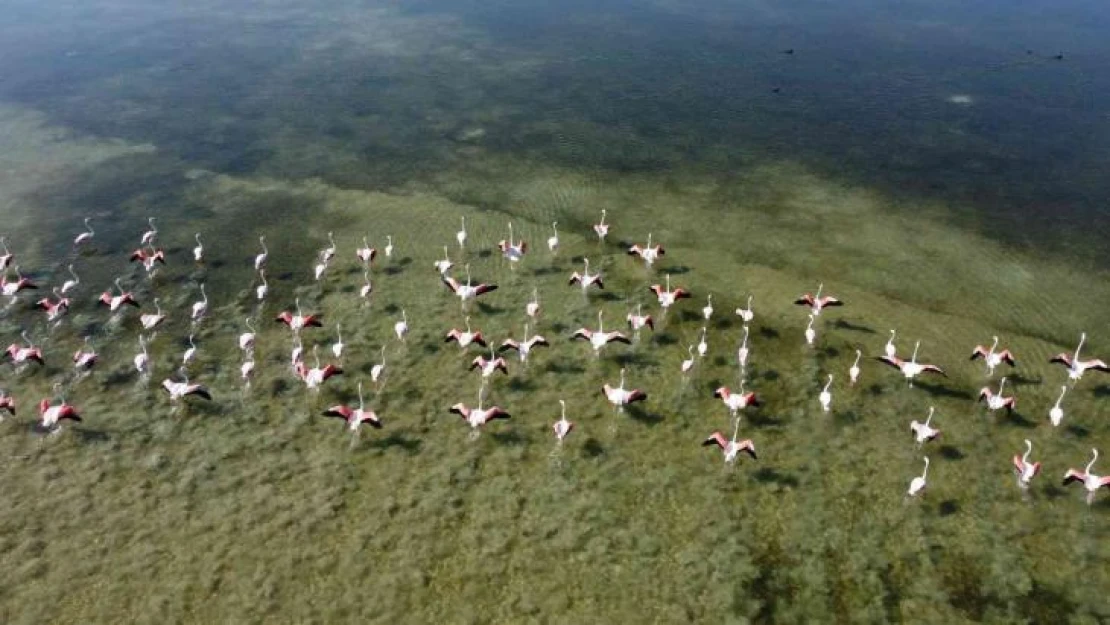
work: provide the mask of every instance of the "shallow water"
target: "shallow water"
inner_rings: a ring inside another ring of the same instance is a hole
[[[50,9],[17,2],[0,38],[0,215],[20,268],[45,286],[61,283],[71,262],[82,279],[71,314],[51,329],[24,294],[0,315],[0,333],[13,342],[24,329],[45,349],[47,365],[0,369],[20,413],[0,423],[0,469],[8,502],[0,512],[0,619],[4,622],[800,622],[1098,622],[1110,619],[1107,493],[1087,507],[1079,487],[1059,485],[1065,469],[1085,466],[1092,446],[1110,453],[1106,406],[1110,377],[1091,371],[1067,393],[1060,428],[1046,417],[1067,375],[1046,360],[1088,334],[1084,357],[1110,355],[1101,312],[1107,308],[1106,127],[1105,17],[1092,3],[960,6],[797,3],[788,10],[761,3],[465,3],[262,5],[195,4],[187,11],[122,1]],[[483,350],[442,343],[467,317],[493,341],[522,336],[533,287],[543,305],[537,331],[553,344],[489,383],[486,400],[513,413],[474,439],[449,406],[476,401],[480,377],[465,366]],[[728,413],[711,391],[738,382],[739,316],[750,293],[755,311],[745,383],[765,404],[743,412],[740,435],[753,438],[760,457],[725,466],[718,451],[697,446],[713,430],[731,431]],[[326,328],[303,332],[325,362],[341,325],[345,373],[312,394],[289,373],[290,332],[270,319],[299,298],[305,311],[323,311]],[[171,318],[149,345],[155,372],[148,381],[133,373],[139,312],[111,316],[93,302],[117,275],[151,313],[155,296]],[[580,326],[618,328],[637,303],[656,316],[657,330],[595,356],[569,336]],[[892,328],[901,354],[921,340],[921,360],[943,365],[949,377],[907,383],[876,361]],[[501,287],[462,310],[431,268],[445,244],[456,267]],[[157,384],[177,370],[191,331],[199,353],[188,374],[211,388],[214,398],[172,406]],[[34,404],[57,384],[85,419],[51,436],[33,430]],[[352,436],[321,411],[335,403],[356,403],[358,381],[386,427]],[[125,259],[154,215],[169,261],[152,279]],[[815,348],[803,340],[807,314],[791,301],[820,284],[848,304],[819,315]],[[1018,368],[990,377],[966,355],[996,334],[1018,357]],[[257,376],[243,389],[236,339],[249,315],[258,319]],[[599,391],[624,370],[649,399],[617,414]],[[1009,461],[1028,438],[1044,469],[1026,494],[1017,488]],[[974,399],[1006,374],[1016,413],[994,416]],[[695,294],[662,316],[648,287],[666,276]],[[377,249],[370,303],[358,300],[362,276],[353,252],[365,235]],[[269,243],[270,296],[258,306],[252,264],[259,234]],[[494,249],[509,225],[533,247],[514,269]],[[69,358],[88,334],[102,359],[88,378],[72,375]],[[584,295],[565,281],[587,256],[607,288]],[[932,407],[942,436],[916,450],[908,426]],[[651,270],[624,251],[650,234],[667,252]],[[312,264],[333,231],[339,252],[321,284],[312,280]],[[705,324],[710,349],[686,380],[677,371]],[[577,428],[560,447],[550,433],[562,397]],[[187,316],[204,283],[212,312],[193,330]],[[906,501],[904,491],[930,456],[926,495]],[[70,243],[91,215],[94,243],[75,255]],[[816,395],[832,372],[833,411],[822,414]],[[613,230],[603,245],[590,230],[604,208]],[[379,389],[369,379],[384,344],[387,375]],[[857,348],[864,354],[860,384],[845,383]],[[413,330],[404,344],[392,337],[403,308]],[[208,261],[192,263],[193,233],[200,232]],[[546,250],[552,221],[559,222],[559,253]],[[454,241],[462,216],[470,236],[465,252]],[[699,314],[710,292],[715,313],[707,325]]]

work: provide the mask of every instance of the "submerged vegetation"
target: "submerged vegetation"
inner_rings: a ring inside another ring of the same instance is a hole
[[[1068,393],[1060,427],[1047,420],[1067,373],[1047,360],[1089,332],[1086,354],[1110,355],[1100,313],[1110,305],[1110,286],[1095,253],[1023,246],[964,222],[977,208],[928,197],[907,197],[811,167],[803,158],[763,157],[750,147],[683,157],[681,136],[650,137],[650,115],[625,124],[594,117],[562,120],[497,80],[508,68],[514,81],[562,73],[544,50],[508,60],[505,47],[446,17],[334,9],[374,33],[282,63],[292,81],[249,79],[251,64],[268,68],[275,50],[261,49],[218,72],[167,47],[181,80],[128,67],[72,85],[71,103],[39,102],[10,84],[0,118],[0,215],[21,269],[46,286],[59,284],[72,261],[82,281],[68,317],[51,330],[23,296],[0,316],[0,335],[13,340],[25,329],[46,351],[46,366],[0,367],[0,385],[20,401],[18,416],[0,421],[0,471],[7,493],[0,514],[0,620],[6,623],[75,622],[782,622],[1095,623],[1110,619],[1110,496],[1088,504],[1059,478],[1110,442],[1105,416],[1110,380],[1092,371]],[[493,342],[522,337],[526,321],[553,344],[491,379],[486,398],[512,413],[473,439],[449,406],[476,400],[480,375],[465,368],[482,350],[442,342],[466,317]],[[326,323],[301,335],[325,357],[342,324],[345,372],[311,393],[289,373],[290,331],[271,319],[298,299]],[[748,294],[754,295],[746,384],[763,405],[742,410],[741,432],[759,451],[730,465],[700,443],[714,430],[731,433],[728,410],[712,392],[738,383],[737,351]],[[114,318],[93,302],[119,275],[149,313],[155,296],[170,317],[149,346],[155,374],[145,381],[130,364],[139,347],[136,312]],[[189,377],[210,387],[214,399],[172,407],[157,383],[178,369],[201,283],[210,300]],[[1017,356],[1006,390],[1018,398],[1014,413],[990,412],[974,399],[991,378],[967,355],[994,334]],[[594,350],[569,338],[579,326],[618,327],[638,303],[657,320],[632,343]],[[902,354],[920,339],[922,359],[943,365],[949,377],[907,383],[877,361],[892,328]],[[49,436],[32,429],[33,404],[60,382],[85,419]],[[354,436],[320,412],[337,403],[356,404],[358,382],[385,427]],[[500,285],[462,310],[433,269],[446,244],[457,275]],[[153,215],[169,261],[152,279],[125,259]],[[847,303],[818,317],[814,348],[805,344],[806,311],[791,302],[820,283]],[[617,413],[599,391],[622,371],[649,398]],[[255,318],[258,370],[249,388],[241,384],[236,339]],[[1044,469],[1026,492],[1018,488],[1010,462],[1029,438]],[[270,19],[304,17],[301,46],[355,35],[287,8]],[[694,293],[662,316],[648,287],[667,276]],[[259,306],[252,262],[259,234],[268,241],[270,294]],[[357,296],[364,277],[353,252],[365,236],[377,249],[369,304]],[[87,378],[72,374],[69,357],[88,334],[102,359]],[[532,249],[512,269],[496,250],[510,223]],[[941,436],[917,449],[908,424],[933,406]],[[588,257],[606,288],[586,293],[565,283]],[[651,269],[624,251],[650,235],[667,250]],[[196,115],[171,115],[160,99],[206,82],[212,86],[182,105]],[[334,231],[338,255],[321,282],[313,281],[311,264]],[[71,239],[90,214],[98,232],[88,252],[71,257]],[[708,350],[685,378],[678,370],[705,324]],[[576,428],[560,446],[551,433],[561,398]],[[427,77],[410,77],[413,58],[454,88],[426,94]],[[924,496],[904,497],[925,456],[932,461]],[[358,45],[394,61],[356,74]],[[461,49],[478,59],[464,80],[447,72]],[[613,226],[605,244],[590,231],[603,208]],[[859,384],[846,383],[857,348],[864,354]],[[832,373],[831,412],[822,412],[817,396]],[[535,288],[542,308],[537,323],[523,314]],[[369,380],[384,347],[386,374],[380,387]],[[203,235],[206,262],[191,261],[195,232]],[[393,337],[403,309],[411,329],[405,343]],[[461,216],[467,220],[466,251],[454,241]],[[543,244],[559,221],[558,253]],[[308,105],[298,100],[300,82],[315,88]],[[711,292],[715,311],[707,324],[700,310]],[[243,93],[215,92],[241,79]]]

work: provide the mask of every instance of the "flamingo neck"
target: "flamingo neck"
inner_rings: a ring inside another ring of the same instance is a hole
[[[929,460],[927,456],[924,460],[924,464],[925,464],[922,476],[923,481],[926,478],[929,467]]]
[[[1091,461],[1087,464],[1085,468],[1084,473],[1089,474],[1098,457],[1098,453],[1097,449],[1093,449],[1093,456]]]

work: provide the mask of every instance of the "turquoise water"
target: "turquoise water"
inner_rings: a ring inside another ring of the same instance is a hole
[[[1059,484],[1067,467],[1083,468],[1094,446],[1110,454],[1105,419],[1110,377],[1092,370],[1066,394],[1062,426],[1047,419],[1067,373],[1047,360],[1088,334],[1084,358],[1110,354],[1101,313],[1110,303],[1106,271],[1105,18],[1097,5],[797,3],[787,10],[760,3],[488,3],[192,5],[188,10],[102,2],[67,8],[14,4],[0,38],[0,215],[18,265],[44,287],[61,284],[71,263],[81,278],[69,316],[52,328],[24,294],[1,314],[0,331],[13,342],[24,329],[45,351],[47,365],[0,368],[0,386],[17,397],[18,415],[0,422],[0,465],[9,501],[0,516],[3,622],[894,622],[1099,622],[1107,619],[1107,493],[1086,506],[1080,487]],[[479,376],[465,368],[483,350],[442,343],[466,317],[492,341],[522,337],[526,321],[553,344],[488,383],[486,401],[512,413],[474,438],[448,407],[477,400]],[[738,383],[739,316],[750,293],[755,311],[744,383],[764,405],[743,411],[740,429],[760,454],[728,465],[701,440],[732,425],[713,389]],[[289,373],[290,332],[271,319],[298,299],[326,323],[302,335],[325,362],[342,326],[344,373],[311,393]],[[156,296],[170,318],[150,341],[153,375],[137,376],[138,311],[112,316],[92,302],[118,276],[150,313]],[[656,331],[594,355],[569,337],[578,327],[620,328],[637,304],[657,317]],[[892,328],[902,355],[921,339],[921,360],[943,365],[949,376],[907,384],[876,361]],[[501,287],[462,310],[431,267],[446,247],[457,268]],[[191,332],[198,351],[187,372],[215,396],[174,406],[157,385],[177,372]],[[357,383],[385,426],[353,436],[320,412],[336,403],[357,403]],[[78,406],[84,419],[50,435],[32,428],[37,400],[58,395]],[[169,262],[152,277],[126,259],[154,215]],[[821,312],[814,347],[805,345],[806,312],[791,301],[819,284],[848,304]],[[997,334],[1019,365],[990,377],[966,356]],[[649,399],[618,414],[599,391],[623,370]],[[1009,461],[1028,438],[1044,468],[1027,492],[1017,488]],[[244,388],[236,341],[249,315],[258,329],[255,378]],[[1006,374],[1017,412],[992,415],[974,398]],[[353,255],[364,235],[379,251],[369,303],[357,297],[363,274]],[[648,288],[667,276],[695,294],[663,315]],[[586,257],[605,277],[605,291],[585,294],[565,283]],[[268,241],[270,294],[261,306],[254,296],[257,236]],[[532,249],[514,269],[495,250],[510,224]],[[932,407],[942,436],[916,450],[908,425]],[[69,358],[88,335],[102,359],[89,376],[74,374]],[[651,234],[667,253],[652,269],[624,252]],[[685,378],[678,369],[705,326],[709,352]],[[562,398],[577,428],[560,447],[551,432]],[[311,269],[333,231],[338,254],[320,283]],[[904,497],[926,454],[931,461],[924,497]],[[204,283],[211,312],[197,328],[187,319]],[[75,255],[71,243],[88,215],[97,234]],[[590,230],[604,208],[612,228],[604,244]],[[817,397],[832,372],[832,412],[822,413]],[[537,323],[523,313],[535,287],[543,309]],[[860,384],[845,383],[857,349],[863,354]],[[386,374],[380,388],[369,377],[385,346]],[[403,344],[392,333],[404,309],[412,330]],[[192,262],[195,232],[205,244],[206,263]],[[558,222],[559,251],[547,251],[552,221]],[[710,292],[715,312],[707,324],[700,314]],[[468,247],[454,241],[465,216]]]

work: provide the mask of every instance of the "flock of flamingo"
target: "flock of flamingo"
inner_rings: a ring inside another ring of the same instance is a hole
[[[529,333],[530,324],[525,324],[522,338],[490,343],[465,315],[465,329],[451,328],[443,338],[465,350],[474,345],[483,348],[468,367],[478,372],[481,379],[476,404],[456,403],[449,408],[470,426],[472,438],[491,421],[510,418],[510,413],[498,405],[486,406],[483,401],[488,380],[499,372],[507,375],[509,365],[502,354],[514,350],[523,365],[535,348],[551,346],[545,336]],[[745,375],[750,355],[749,326],[754,318],[751,295],[745,307],[734,310],[743,323],[743,340],[736,353],[741,376],[738,392],[723,385],[712,394],[726,406],[733,423],[731,437],[714,430],[702,444],[719,448],[726,463],[733,463],[741,453],[757,458],[755,442],[739,436],[742,410],[762,403],[754,391],[744,391]],[[306,363],[301,333],[324,325],[321,314],[305,314],[297,298],[294,310],[283,311],[274,317],[291,332],[290,372],[309,389],[318,390],[327,380],[344,372],[340,363],[321,365],[317,345],[312,346],[313,365]],[[656,320],[639,305],[625,317],[629,333],[605,328],[602,310],[598,311],[596,328],[579,327],[570,338],[588,343],[595,357],[611,343],[633,343],[643,331],[655,331]],[[465,280],[451,274],[456,267],[444,245],[444,257],[433,264],[441,282],[465,310],[475,300],[498,289],[497,284],[473,282],[468,263],[462,267]],[[896,333],[893,329],[881,355],[874,359],[899,371],[912,388],[916,376],[927,374],[946,376],[942,367],[917,360],[921,342],[917,340],[908,359],[899,356],[895,343]],[[207,387],[188,379],[188,367],[197,352],[192,333],[176,376],[167,377],[160,383],[172,403],[191,397],[213,399]],[[72,263],[67,266],[69,278],[33,304],[52,324],[60,321],[72,305],[71,295],[82,285]],[[53,434],[60,432],[62,420],[82,420],[79,409],[66,401],[62,383],[54,383],[56,396],[38,402],[39,428]],[[21,273],[6,240],[0,236],[0,291],[14,304],[22,291],[40,288]],[[151,363],[147,350],[150,335],[168,319],[157,297],[153,299],[154,312],[140,313],[139,351],[133,358],[133,367],[142,377],[151,375]],[[358,407],[339,404],[327,408],[322,415],[343,419],[351,432],[357,434],[361,425],[383,428],[381,417],[365,406],[362,381],[358,383]],[[129,260],[140,263],[150,275],[167,262],[165,251],[157,247],[159,234],[153,217]],[[813,294],[805,293],[793,302],[809,311],[803,337],[813,347],[817,333],[813,325],[825,309],[845,304],[839,299],[823,293],[823,284]],[[1066,368],[1068,380],[1075,385],[1088,370],[1110,372],[1110,366],[1100,359],[1079,359],[1087,335],[1083,333],[1073,354],[1061,353],[1050,360]],[[1099,451],[1092,448],[1092,457],[1083,470],[1069,468],[1063,476],[1063,484],[1078,483],[1086,490],[1089,505],[1100,487],[1110,487],[1110,477],[1092,473]],[[975,345],[969,358],[983,360],[990,378],[1000,366],[1016,367],[1016,357],[1007,349],[1000,349],[997,335],[989,346]],[[626,388],[626,370],[621,368],[619,385],[603,384],[602,395],[619,411],[648,397],[642,389]],[[43,350],[22,333],[23,344],[13,343],[5,349],[7,357],[19,370],[45,362]],[[138,299],[115,279],[115,288],[102,292],[96,301],[119,319],[126,307],[142,308]],[[255,373],[255,327],[249,317],[237,344],[243,356],[239,374],[247,386]],[[1026,438],[1024,453],[1013,455],[1012,465],[1019,486],[1024,490],[1041,471],[1041,462],[1030,461],[1033,444]],[[692,295],[686,288],[672,286],[670,274],[661,283],[650,286],[662,314]],[[1006,376],[999,379],[997,389],[985,385],[978,395],[989,411],[1014,410],[1017,398],[1005,395]],[[257,279],[253,297],[262,303],[270,294],[266,274],[269,252],[263,235],[253,264]],[[371,265],[379,252],[363,238],[354,255],[362,266],[364,282],[358,296],[368,299],[372,294]],[[530,253],[527,242],[515,238],[510,222],[508,238],[496,244],[511,269]],[[585,293],[606,288],[600,271],[592,272],[587,257],[580,272],[575,270],[567,280]],[[649,234],[645,244],[629,246],[627,253],[640,259],[649,270],[666,252]],[[934,410],[931,406],[923,423],[913,419],[909,428],[919,448],[937,437],[941,431],[933,426]],[[687,347],[688,358],[681,362],[679,374],[688,375],[708,351],[707,324],[701,328],[699,343]],[[328,232],[329,245],[319,251],[312,273],[320,281],[337,255],[336,239]],[[98,357],[88,338],[72,358],[76,372],[88,372],[98,363]],[[561,415],[551,428],[560,446],[576,427],[567,417],[566,402],[560,398]],[[203,282],[199,285],[200,297],[188,312],[194,331],[210,310]],[[925,455],[923,474],[912,478],[906,495],[913,498],[926,489],[930,459]],[[831,411],[834,374],[830,373],[817,398],[823,412]],[[1062,384],[1060,394],[1048,414],[1053,427],[1063,420],[1062,402],[1070,387]],[[403,309],[393,328],[397,341],[406,342],[409,331],[407,312]],[[96,234],[87,218],[86,229],[72,240],[75,252],[90,243]],[[524,312],[534,324],[540,315],[539,293],[535,288]],[[605,209],[592,230],[602,244],[610,233]],[[17,402],[9,392],[0,390],[0,410],[15,416]],[[370,369],[371,382],[381,384],[386,368],[384,345],[380,361]],[[853,386],[860,378],[862,351],[857,350],[847,376]],[[337,324],[338,339],[329,350],[338,362],[344,353],[341,328]],[[455,238],[461,251],[468,247],[465,216]],[[205,263],[205,248],[198,232],[192,260]],[[560,247],[556,221],[546,245],[553,255]],[[710,294],[700,314],[707,323],[715,312]],[[385,257],[393,257],[393,236],[386,236]]]

